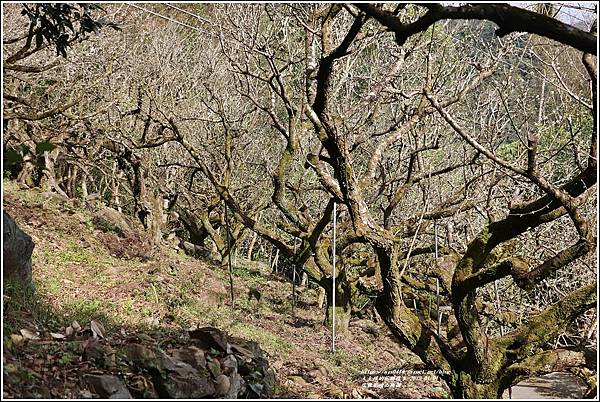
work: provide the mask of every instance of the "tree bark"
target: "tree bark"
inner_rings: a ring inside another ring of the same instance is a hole
[[[351,315],[352,306],[351,301],[351,285],[342,275],[336,279],[336,287],[335,304],[333,300],[333,282],[332,278],[325,278],[321,279],[320,284],[324,288],[326,297],[326,309],[325,324],[327,327],[331,327],[333,323],[333,313],[335,309],[335,320],[336,334],[342,334],[347,332]]]

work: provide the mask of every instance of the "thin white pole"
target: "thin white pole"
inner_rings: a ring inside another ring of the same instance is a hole
[[[337,205],[334,201],[333,210],[333,242],[332,246],[333,262],[333,279],[332,302],[333,306],[332,319],[332,352],[335,352],[335,322],[336,300],[336,219],[336,207]]]
[[[440,305],[440,289],[439,278],[436,278],[436,296],[437,322],[437,335],[440,335],[441,324]],[[434,220],[435,252],[435,262],[437,265],[438,253],[438,231],[437,220]]]
[[[292,319],[295,323],[295,311],[296,291],[296,265],[294,262],[293,268],[292,289]],[[294,239],[294,255],[296,255],[297,249],[297,242],[295,237]]]
[[[228,215],[228,209],[225,200],[223,200],[225,220],[226,222],[226,238],[228,250],[228,260],[229,272],[230,286],[230,290],[231,302],[233,308],[234,306],[234,297],[233,278],[232,261],[231,244],[229,230],[230,232],[230,227]]]

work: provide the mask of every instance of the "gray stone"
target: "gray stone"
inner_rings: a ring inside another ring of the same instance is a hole
[[[206,364],[207,364],[204,352],[200,349],[194,346],[186,346],[174,351],[173,353],[173,357],[179,360],[189,364],[196,368],[206,368]]]
[[[227,395],[231,387],[229,377],[223,374],[222,374],[217,377],[215,381],[216,385],[216,392],[218,396],[223,396]]]
[[[230,353],[230,348],[228,344],[228,337],[226,333],[215,328],[209,327],[205,327],[194,330],[188,332],[190,336],[201,349],[208,350],[212,348],[222,352]]]
[[[107,207],[105,207],[94,213],[92,220],[93,223],[96,227],[104,232],[112,232],[123,238],[128,236],[132,231],[132,227],[125,216],[114,209]]]
[[[91,391],[103,398],[116,399],[131,399],[132,397],[129,391],[119,378],[109,375],[95,375],[87,374],[84,378],[90,388]]]
[[[182,376],[176,372],[164,376],[160,374],[153,375],[153,382],[161,398],[166,398],[190,399],[212,397],[215,393],[215,387],[210,375],[207,371],[199,371],[196,376],[188,375]]]
[[[243,378],[235,371],[229,378],[230,386],[228,393],[226,395],[226,399],[237,399],[239,396],[244,394],[245,388],[245,383]]]
[[[14,220],[3,210],[3,274],[5,279],[18,281],[22,286],[27,286],[31,283],[32,275],[32,266],[31,257],[35,245],[31,237],[20,229]]]

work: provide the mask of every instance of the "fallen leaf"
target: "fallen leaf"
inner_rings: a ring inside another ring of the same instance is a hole
[[[71,325],[71,326],[75,331],[76,332],[77,332],[82,329],[81,328],[80,324],[77,321],[73,321]]]
[[[143,341],[152,342],[154,341],[154,339],[148,335],[144,333],[139,333],[135,335],[137,336],[137,338]]]
[[[12,342],[13,346],[17,347],[23,344],[24,340],[23,336],[16,334],[11,334],[10,338]]]
[[[39,333],[28,329],[21,329],[20,332],[25,339],[33,340],[38,339],[39,339]]]
[[[72,326],[68,326],[65,331],[67,337],[69,337],[73,335],[75,331],[74,330]]]
[[[99,321],[92,320],[90,324],[90,327],[95,337],[105,338],[104,332],[105,332],[104,328],[101,323],[97,322]]]
[[[64,339],[66,336],[62,334],[58,333],[52,333],[51,331],[50,336],[51,334],[52,338],[57,339]]]
[[[10,363],[3,366],[4,372],[5,370],[7,374],[14,374],[18,372],[17,366],[14,364]]]

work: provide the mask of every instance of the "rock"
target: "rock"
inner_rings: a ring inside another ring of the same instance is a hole
[[[109,375],[93,375],[87,374],[84,378],[89,386],[91,391],[103,398],[118,399],[131,399],[132,397],[130,393],[123,383],[117,377]]]
[[[41,195],[52,202],[53,202],[59,205],[65,204],[70,202],[71,201],[67,195],[63,193],[63,194],[56,193],[51,191],[46,191],[41,193]]]
[[[353,320],[349,322],[349,327],[355,327],[360,329],[364,332],[373,336],[376,337],[378,336],[380,330],[378,325],[371,320],[365,319],[361,319],[357,320]]]
[[[207,364],[204,352],[200,349],[194,346],[187,346],[174,351],[173,353],[173,357],[179,360],[187,363],[196,368],[206,368],[206,364]]]
[[[222,372],[227,375],[229,375],[232,373],[237,372],[238,364],[236,359],[233,355],[229,355],[222,359],[220,363]]]
[[[181,376],[175,372],[170,375],[162,375],[159,373],[155,373],[152,378],[156,389],[158,391],[159,397],[164,398],[193,399],[212,397],[215,393],[215,387],[209,373],[205,371],[201,371],[195,376]]]
[[[229,392],[226,394],[226,398],[231,399],[237,398],[245,393],[245,383],[242,377],[235,371],[229,378],[230,384]]]
[[[231,348],[236,355],[242,356],[250,359],[258,357],[259,358],[263,358],[263,353],[259,346],[256,342],[251,341],[236,337],[230,337],[229,341]]]
[[[160,352],[161,356],[161,363],[165,370],[176,373],[182,378],[195,376],[198,374],[198,370],[197,370],[189,364],[175,359],[168,355],[163,352]]]
[[[217,377],[215,381],[216,383],[216,394],[219,396],[225,396],[229,391],[231,386],[230,385],[230,381],[229,379],[226,375],[222,374]]]
[[[99,229],[104,232],[110,233],[111,232],[115,233],[120,237],[125,238],[132,232],[132,228],[125,216],[114,209],[107,207],[105,207],[94,213],[92,220],[93,224]]]
[[[270,369],[267,360],[263,357],[264,353],[256,343],[231,337],[226,333],[210,326],[189,331],[189,344],[165,352],[156,345],[129,343],[119,346],[117,355],[124,358],[118,360],[137,376],[129,378],[128,387],[136,398],[180,398],[191,399],[220,397],[230,399],[245,397],[267,398],[272,396],[275,380],[274,370]],[[229,340],[235,339],[236,348],[231,347]],[[213,350],[208,355],[204,350]],[[131,341],[139,337],[130,337]]]
[[[84,350],[84,358],[88,361],[93,363],[97,366],[110,368],[115,365],[115,351],[108,345],[102,345],[97,339],[90,338],[82,343]]]
[[[205,350],[212,348],[222,352],[229,353],[231,352],[228,342],[228,336],[224,332],[212,327],[204,327],[195,330],[189,331],[190,337],[196,341],[195,343],[201,348]]]
[[[293,376],[289,376],[288,379],[290,381],[296,385],[301,387],[308,386],[308,384],[303,377],[294,375]]]
[[[323,376],[328,377],[331,375],[330,370],[325,367],[322,366],[318,368],[319,371]]]
[[[310,370],[307,374],[308,378],[313,382],[321,383],[323,378],[323,377],[320,371],[316,370]]]
[[[213,376],[215,379],[220,375],[222,374],[220,365],[219,361],[215,359],[216,360],[212,360],[207,363],[207,368]]]
[[[124,346],[122,350],[130,362],[138,366],[145,368],[156,369],[160,369],[164,368],[163,363],[157,356],[155,352],[151,349],[141,344],[132,343]]]
[[[345,397],[343,390],[337,386],[333,385],[332,385],[328,391],[329,395],[334,398],[340,399]]]
[[[4,280],[8,279],[16,281],[23,286],[30,286],[32,277],[32,266],[31,257],[35,245],[31,237],[20,229],[14,220],[3,210],[3,270]]]
[[[197,258],[201,258],[211,260],[216,260],[221,257],[216,255],[210,250],[205,247],[198,245],[192,243],[187,241],[181,240],[177,246],[184,251],[186,255]]]

